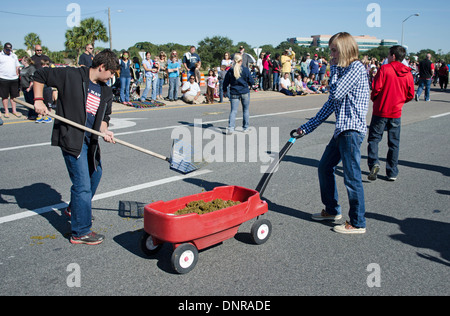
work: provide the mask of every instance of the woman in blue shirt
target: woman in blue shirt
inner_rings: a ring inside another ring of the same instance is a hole
[[[243,112],[243,132],[247,132],[249,127],[249,116],[250,94],[249,86],[254,85],[254,81],[248,68],[242,66],[243,61],[241,53],[236,53],[234,57],[234,67],[232,68],[226,73],[223,85],[223,90],[226,95],[228,88],[230,89],[230,96],[231,110],[229,118],[229,124],[227,134],[231,134],[234,133],[236,116],[238,110],[239,102],[242,102]]]
[[[129,59],[129,54],[126,50],[121,57],[120,62],[120,84],[121,82],[120,91],[120,97],[123,104],[128,105],[132,105],[129,101],[130,94],[131,72],[130,65],[131,67],[131,62]]]
[[[336,126],[334,134],[320,161],[318,169],[321,196],[325,209],[320,213],[311,215],[313,220],[337,220],[342,218],[341,208],[338,202],[338,193],[334,174],[336,165],[342,160],[344,172],[344,183],[346,187],[350,204],[349,216],[350,220],[343,225],[335,226],[333,230],[340,233],[353,234],[366,232],[364,193],[362,182],[360,163],[361,158],[360,147],[367,131],[366,122],[370,92],[368,82],[367,73],[362,63],[358,60],[359,50],[356,41],[349,33],[341,32],[333,36],[329,42],[332,57],[331,62],[330,91],[329,98],[317,115],[297,130],[298,134],[309,134],[330,116],[334,111],[336,118]]]

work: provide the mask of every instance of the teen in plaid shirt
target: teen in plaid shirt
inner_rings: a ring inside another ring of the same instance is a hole
[[[331,64],[330,91],[329,99],[315,117],[311,119],[297,130],[299,134],[309,134],[334,112],[336,117],[336,127],[333,137],[325,150],[318,167],[319,181],[322,201],[326,207],[321,213],[313,214],[312,219],[317,220],[337,220],[342,218],[341,208],[338,202],[338,195],[334,172],[338,163],[342,161],[344,172],[344,183],[347,189],[350,207],[349,214],[350,220],[343,225],[335,226],[334,231],[341,233],[366,233],[364,193],[362,182],[360,163],[361,157],[360,148],[367,131],[366,118],[368,109],[370,92],[369,87],[367,73],[362,63],[358,60],[359,52],[356,42],[349,33],[342,32],[333,36],[329,42],[332,57]]]

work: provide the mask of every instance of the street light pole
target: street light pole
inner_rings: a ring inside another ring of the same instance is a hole
[[[406,21],[413,16],[419,16],[419,13],[415,13],[417,14],[413,14],[407,17],[402,23],[402,33],[401,42],[401,46],[403,46],[404,32],[404,22]]]
[[[109,7],[108,8],[108,15],[109,31],[109,38],[110,48],[112,51],[112,38],[111,21],[111,11]]]

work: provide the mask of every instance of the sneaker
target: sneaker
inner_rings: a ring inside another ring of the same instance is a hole
[[[396,181],[397,179],[397,177],[388,177],[388,181]]]
[[[51,123],[52,121],[53,120],[49,117],[47,116],[46,115],[43,119],[42,123]]]
[[[69,241],[73,244],[80,244],[93,245],[97,245],[103,242],[104,240],[104,236],[96,233],[95,232],[91,232],[88,234],[80,237],[76,237],[72,236]]]
[[[249,133],[250,131],[248,127],[247,129],[243,129],[242,132],[245,133]]]
[[[71,210],[69,206],[64,210],[63,214],[70,219],[71,217]],[[91,222],[92,222],[96,219],[95,218],[92,214],[91,218]]]
[[[227,129],[226,135],[232,135],[234,133],[234,129]]]
[[[317,221],[328,220],[332,221],[341,219],[342,218],[342,214],[332,215],[328,214],[325,210],[322,210],[321,213],[316,213],[312,215],[312,219]]]
[[[353,226],[347,221],[346,220],[345,224],[335,226],[333,229],[334,232],[345,234],[362,234],[366,233],[366,228],[357,228]]]
[[[414,98],[416,102],[420,100],[419,99],[417,94],[416,93]]]
[[[43,117],[38,117],[35,122],[36,123],[43,123],[44,119]]]
[[[372,167],[370,171],[370,174],[368,176],[368,180],[373,181],[375,181],[377,179],[377,175],[380,169],[380,166],[376,164],[373,166]]]

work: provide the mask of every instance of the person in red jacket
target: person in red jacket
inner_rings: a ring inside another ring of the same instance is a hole
[[[397,45],[390,48],[388,59],[388,64],[382,66],[379,71],[374,80],[371,96],[373,103],[373,112],[369,130],[368,143],[368,165],[370,172],[368,179],[372,181],[376,180],[380,167],[378,156],[378,144],[381,140],[385,129],[387,129],[389,151],[388,149],[386,164],[386,174],[389,181],[396,181],[398,174],[398,161],[400,140],[401,118],[403,105],[414,98],[414,81],[409,67],[405,66],[402,62],[406,55],[406,51],[404,47]]]

